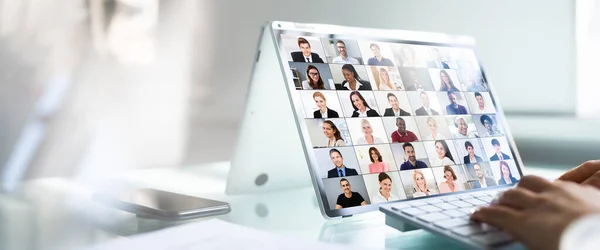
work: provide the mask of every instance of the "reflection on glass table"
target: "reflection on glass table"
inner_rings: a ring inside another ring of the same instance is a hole
[[[383,214],[377,211],[358,215],[348,218],[324,219],[320,212],[313,188],[309,186],[301,188],[283,190],[276,192],[241,195],[225,195],[225,188],[229,164],[225,162],[208,165],[178,169],[149,169],[130,171],[108,179],[88,180],[84,183],[60,178],[50,178],[31,180],[22,184],[17,192],[0,195],[0,248],[9,250],[18,249],[79,249],[121,237],[125,237],[190,222],[203,220],[208,218],[173,223],[149,219],[138,218],[133,214],[105,206],[91,200],[91,195],[100,190],[136,187],[149,187],[201,197],[229,202],[232,209],[230,213],[216,217],[230,222],[279,234],[291,235],[300,239],[314,240],[343,244],[350,244],[356,247],[371,249],[462,249],[459,245],[421,230],[401,232],[385,225]],[[561,171],[532,168],[526,168],[529,172],[551,178],[558,176]]]

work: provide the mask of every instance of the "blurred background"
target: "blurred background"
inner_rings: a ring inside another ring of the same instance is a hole
[[[532,163],[550,166],[559,165],[574,166],[584,160],[600,157],[600,121],[600,85],[595,80],[594,70],[599,54],[600,6],[592,0],[516,0],[490,1],[470,0],[374,1],[187,0],[0,0],[0,176],[4,188],[10,189],[23,180],[46,177],[90,178],[141,168],[177,168],[230,159],[243,113],[253,60],[261,25],[270,20],[275,20],[440,32],[473,36],[478,44],[478,51],[489,80],[495,87],[526,165]]]

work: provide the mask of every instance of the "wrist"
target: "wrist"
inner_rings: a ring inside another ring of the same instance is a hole
[[[559,250],[578,249],[594,249],[597,247],[596,243],[598,243],[596,239],[598,233],[600,233],[600,214],[589,214],[580,217],[570,223],[564,230],[560,238],[559,245]]]

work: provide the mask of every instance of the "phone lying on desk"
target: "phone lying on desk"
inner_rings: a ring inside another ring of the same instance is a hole
[[[163,220],[184,220],[230,213],[231,209],[228,203],[224,202],[186,195],[148,188],[143,189],[137,189],[115,192],[103,192],[94,194],[92,198],[94,200],[115,208],[133,213],[139,217]]]

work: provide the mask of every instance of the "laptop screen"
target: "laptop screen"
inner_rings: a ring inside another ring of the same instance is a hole
[[[356,34],[350,31],[341,33],[282,31],[275,33],[281,58],[287,71],[293,103],[303,132],[305,146],[310,159],[310,170],[319,187],[325,211],[341,211],[374,204],[516,183],[520,177],[520,170],[505,130],[506,126],[487,83],[479,62],[471,46],[406,39],[395,39],[383,36]],[[330,213],[342,215],[350,213]]]

